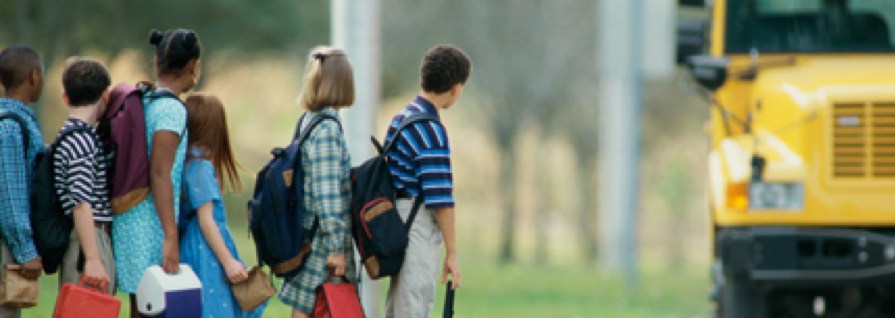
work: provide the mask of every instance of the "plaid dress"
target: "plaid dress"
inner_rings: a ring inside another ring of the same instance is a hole
[[[350,198],[350,163],[346,142],[338,123],[331,120],[325,120],[316,126],[302,146],[301,151],[304,176],[304,200],[306,207],[310,213],[304,221],[305,229],[311,229],[316,216],[320,223],[313,239],[311,252],[304,266],[297,275],[286,279],[278,294],[281,301],[290,306],[306,313],[312,313],[316,298],[316,290],[325,281],[330,273],[325,264],[326,256],[340,253],[346,256],[346,276],[355,283],[356,278],[353,243],[350,234],[350,216],[349,212]],[[316,112],[309,113],[301,124],[303,129],[313,118],[322,113],[339,117],[337,112],[330,107]]]

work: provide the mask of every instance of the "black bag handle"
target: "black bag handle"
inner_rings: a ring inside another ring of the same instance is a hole
[[[445,300],[444,305],[443,318],[450,318],[454,316],[454,299],[455,289],[452,288],[452,280],[448,280],[446,286]]]
[[[27,154],[28,148],[30,144],[30,133],[28,129],[27,125],[24,119],[19,115],[9,111],[2,111],[0,114],[0,120],[7,119],[11,119],[15,121],[20,127],[22,131],[23,147],[23,155],[27,162]]]

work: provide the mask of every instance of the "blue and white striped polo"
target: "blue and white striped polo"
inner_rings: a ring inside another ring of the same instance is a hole
[[[450,147],[446,128],[439,122],[423,121],[414,124],[403,130],[392,148],[388,153],[389,161],[389,167],[395,189],[399,191],[403,191],[413,196],[418,196],[421,188],[424,196],[425,208],[454,207],[453,182],[450,154]],[[423,112],[438,115],[435,106],[421,96],[417,96],[415,100],[398,113],[392,120],[385,139],[387,141],[395,137],[395,131],[403,119],[413,114]]]

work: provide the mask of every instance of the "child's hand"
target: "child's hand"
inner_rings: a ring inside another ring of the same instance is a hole
[[[231,257],[228,261],[222,264],[224,267],[227,278],[231,283],[236,284],[246,280],[248,278],[248,274],[244,265],[235,259]]]
[[[456,254],[450,254],[445,257],[444,266],[442,276],[442,284],[445,284],[449,275],[452,277],[452,284],[451,289],[456,289],[460,287],[461,275],[459,263],[457,260]]]
[[[95,287],[105,292],[110,280],[104,267],[100,259],[96,258],[94,259],[86,259],[83,273],[85,285]]]
[[[29,261],[24,263],[23,262],[20,272],[21,275],[27,279],[34,280],[38,278],[42,272],[43,268],[41,259],[39,256]]]
[[[333,276],[339,277],[340,276],[344,276],[346,269],[345,258],[343,254],[337,254],[335,255],[331,255],[326,258],[326,266],[330,268],[332,271]]]
[[[167,237],[163,240],[163,251],[162,249],[163,260],[162,267],[165,272],[169,274],[176,274],[179,272],[180,256],[178,239],[175,235],[172,239]]]

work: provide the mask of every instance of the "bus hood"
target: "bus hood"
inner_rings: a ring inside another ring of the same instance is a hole
[[[895,57],[849,57],[820,57],[799,59],[793,67],[781,67],[764,69],[759,72],[755,85],[768,88],[775,87],[780,91],[786,93],[796,104],[805,108],[811,108],[811,97],[824,98],[828,94],[838,94],[843,92],[859,95],[865,90],[878,91],[882,89],[895,89]]]

